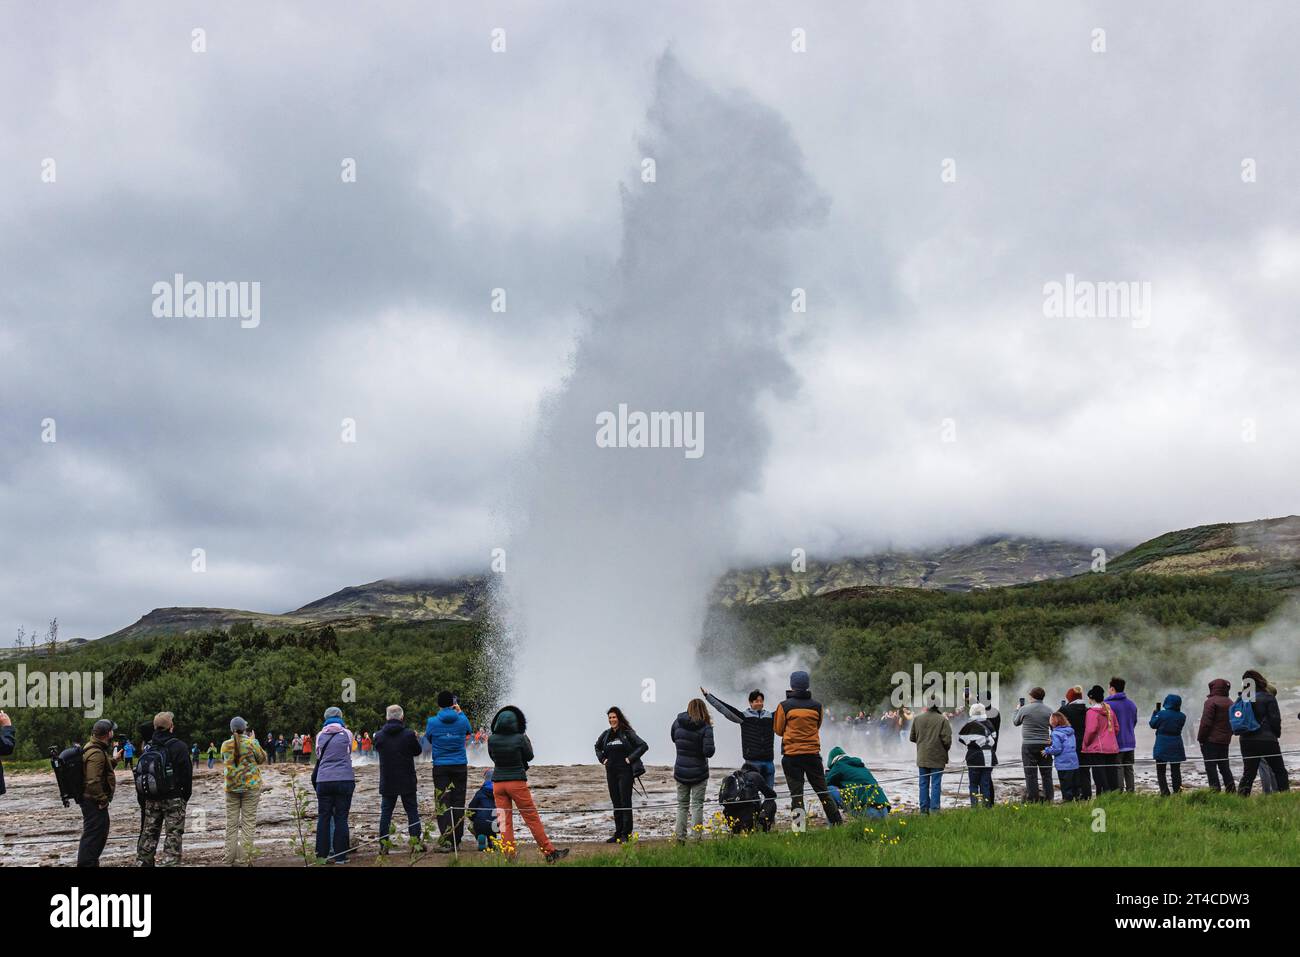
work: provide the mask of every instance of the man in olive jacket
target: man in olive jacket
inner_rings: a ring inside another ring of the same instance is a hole
[[[940,711],[936,700],[932,699],[929,707],[913,720],[909,740],[917,745],[920,809],[922,814],[937,813],[941,808],[941,789],[943,769],[947,763],[952,742],[952,730],[950,724]]]
[[[91,739],[83,746],[82,759],[84,781],[82,798],[79,802],[83,815],[83,829],[78,850],[77,867],[97,867],[109,834],[110,822],[108,809],[115,792],[115,769],[120,753],[112,747],[112,738],[117,726],[107,719],[99,719],[92,728]]]

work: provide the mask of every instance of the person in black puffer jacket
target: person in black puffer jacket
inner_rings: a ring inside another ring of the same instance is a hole
[[[645,770],[640,758],[648,751],[648,746],[635,732],[619,707],[611,706],[607,712],[609,727],[600,735],[595,744],[596,757],[606,769],[607,783],[615,820],[615,833],[606,843],[618,843],[631,838],[634,824],[632,806],[633,782]]]
[[[1248,797],[1262,760],[1266,763],[1272,772],[1278,790],[1285,791],[1289,790],[1288,772],[1280,752],[1281,717],[1273,686],[1256,670],[1248,670],[1243,675],[1243,695],[1249,687],[1253,690],[1253,699],[1251,703],[1259,728],[1255,731],[1239,735],[1244,766],[1237,793]]]
[[[677,810],[675,836],[679,843],[685,842],[688,808],[692,819],[692,835],[698,839],[702,837],[703,823],[703,805],[709,778],[708,759],[715,754],[715,746],[711,715],[705,702],[696,697],[689,702],[687,710],[678,715],[670,730],[670,735],[676,749],[676,759],[674,765],[674,778],[677,783]]]
[[[381,836],[380,855],[388,854],[391,841],[389,833],[396,804],[400,799],[407,818],[409,836],[419,844],[422,834],[422,827],[417,798],[417,778],[414,760],[423,752],[417,733],[404,724],[404,708],[395,704],[386,708],[386,722],[373,738],[373,747],[380,760],[379,789],[381,800],[379,831]]]

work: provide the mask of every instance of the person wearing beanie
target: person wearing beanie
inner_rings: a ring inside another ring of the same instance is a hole
[[[1081,750],[1085,738],[1088,707],[1084,697],[1084,692],[1081,686],[1073,686],[1066,691],[1066,701],[1060,710],[1066,717],[1074,733],[1074,738],[1080,765],[1074,781],[1077,800],[1090,800],[1092,796],[1091,768],[1089,763],[1091,756]]]
[[[994,801],[992,770],[997,763],[995,748],[997,733],[987,719],[987,711],[983,704],[977,703],[970,706],[969,719],[961,728],[958,735],[958,742],[966,746],[966,759],[971,807],[977,807],[982,796],[985,807],[991,807]]]
[[[83,828],[78,848],[77,867],[98,867],[100,856],[108,839],[110,827],[109,806],[114,797],[115,785],[115,770],[120,754],[113,746],[112,740],[117,726],[109,719],[99,719],[92,727],[90,738],[82,748],[83,790],[79,803],[83,816]]]
[[[315,741],[317,760],[312,781],[318,798],[318,819],[316,835],[316,858],[338,864],[346,864],[350,847],[349,814],[355,787],[355,777],[351,760],[353,734],[345,725],[341,710],[337,707],[330,707],[324,713],[324,724]]]
[[[226,812],[224,863],[232,866],[241,862],[241,851],[244,863],[251,863],[257,809],[262,784],[260,766],[267,762],[267,755],[255,736],[250,733],[246,721],[241,716],[230,720],[231,737],[223,742],[220,748],[220,758],[223,765],[224,788]]]
[[[1229,695],[1230,681],[1217,677],[1208,683],[1209,693],[1205,699],[1197,733],[1197,742],[1200,747],[1209,784],[1216,791],[1225,790],[1229,793],[1235,792],[1235,781],[1229,761],[1229,746],[1233,737],[1229,714],[1233,702]]]
[[[1013,724],[1022,727],[1022,743],[1021,754],[1026,790],[1026,800],[1030,802],[1044,801],[1050,804],[1053,800],[1052,760],[1044,754],[1044,749],[1051,743],[1050,722],[1052,709],[1044,703],[1045,690],[1039,686],[1028,690],[1028,703],[1022,699],[1021,706],[1013,713]],[[1042,791],[1040,795],[1039,782],[1041,777]]]
[[[1114,712],[1105,700],[1105,691],[1098,685],[1094,685],[1087,693],[1089,701],[1084,741],[1081,753],[1089,755],[1088,766],[1091,771],[1095,792],[1099,796],[1105,792],[1119,790],[1117,722]]]
[[[790,792],[792,812],[803,815],[803,786],[805,777],[820,800],[830,826],[842,824],[842,818],[827,788],[820,753],[820,728],[823,716],[823,706],[811,697],[809,674],[805,671],[794,671],[790,677],[790,688],[784,701],[778,705],[773,715],[773,732],[782,738],[782,767]]]
[[[884,818],[890,813],[891,807],[888,797],[870,770],[861,758],[849,755],[838,745],[829,752],[825,776],[828,787],[839,789],[840,799],[837,803],[847,815],[874,818]]]

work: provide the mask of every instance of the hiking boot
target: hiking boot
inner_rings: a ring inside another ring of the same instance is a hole
[[[620,836],[615,835],[605,840],[605,843],[610,844],[618,844],[621,840]]]
[[[569,848],[562,848],[560,849],[555,849],[546,855],[545,859],[547,863],[554,863],[568,856],[569,852]]]

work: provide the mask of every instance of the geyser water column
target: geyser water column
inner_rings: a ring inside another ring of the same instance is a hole
[[[765,391],[790,392],[794,379],[779,342],[799,277],[791,275],[785,253],[796,230],[822,219],[827,202],[805,173],[800,152],[783,118],[740,92],[717,92],[686,73],[670,55],[659,61],[640,158],[654,160],[654,182],[639,174],[623,190],[623,244],[608,300],[595,310],[575,350],[571,374],[543,404],[539,434],[514,508],[505,573],[497,591],[498,646],[507,651],[495,684],[526,712],[539,763],[594,762],[592,747],[610,705],[620,705],[651,747],[649,763],[672,762],[667,729],[702,682],[695,658],[709,593],[731,554],[734,501],[759,481],[769,437],[756,404]],[[669,447],[638,447],[637,413],[679,413],[681,418],[655,420]]]

